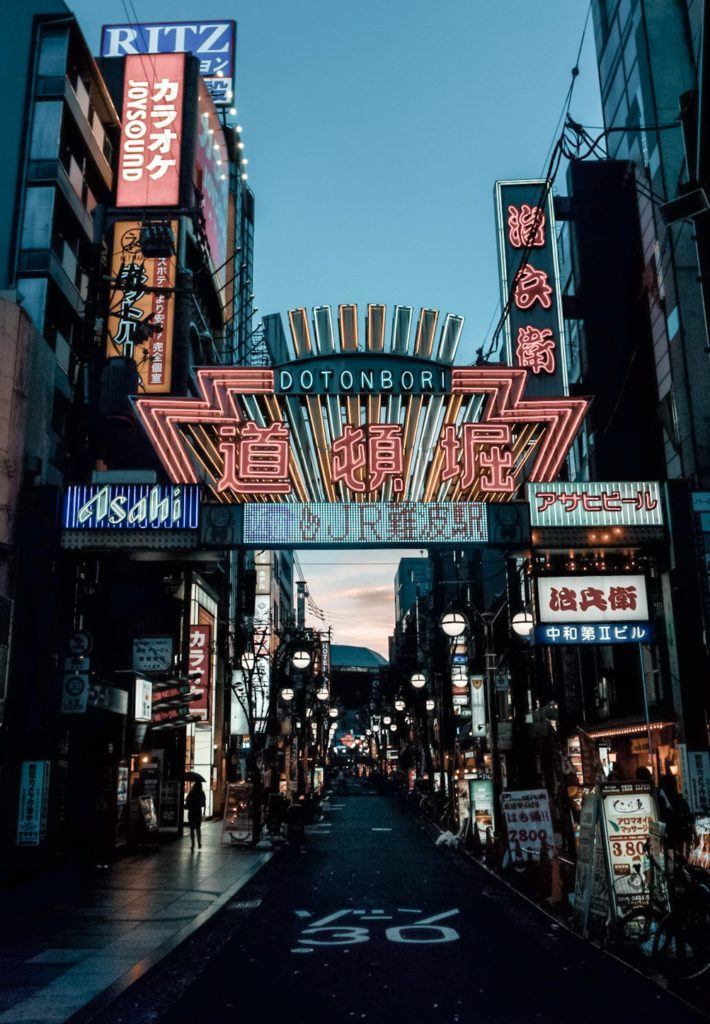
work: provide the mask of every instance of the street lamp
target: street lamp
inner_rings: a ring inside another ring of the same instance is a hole
[[[295,651],[292,657],[292,662],[295,668],[299,670],[305,670],[310,665],[311,659],[311,654],[306,650],[300,649]]]
[[[411,676],[411,684],[415,689],[419,689],[423,688],[426,684],[426,676],[422,673],[416,673]]]
[[[433,699],[429,699],[425,702],[425,706],[426,710],[430,712],[434,710],[436,705],[435,706],[435,701]]]
[[[334,707],[333,707],[329,709],[328,713],[330,718],[335,719],[338,717],[339,713],[338,709]]]
[[[534,627],[534,619],[532,613],[528,610],[524,610],[516,613],[512,616],[511,625],[515,634],[521,637],[529,637],[533,631]]]
[[[406,705],[404,699],[399,698],[394,701],[394,706],[396,710],[400,712],[405,710]]]
[[[382,720],[383,724],[388,726],[392,723],[392,719],[390,715],[383,715],[383,716]]]
[[[446,635],[453,638],[461,636],[465,631],[468,625],[466,617],[461,613],[452,611],[443,615],[440,624],[442,629]]]
[[[329,695],[329,691],[327,687],[322,687],[317,690],[316,694],[316,698],[320,701],[324,701],[328,699]]]
[[[397,730],[397,726],[395,723],[391,723],[389,727],[390,731],[392,732],[396,732]]]
[[[294,697],[294,691],[291,687],[286,687],[281,690],[280,696],[282,700],[286,702],[292,701]]]

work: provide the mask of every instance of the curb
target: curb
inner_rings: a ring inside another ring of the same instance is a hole
[[[226,890],[205,910],[141,959],[97,995],[91,998],[87,1003],[65,1020],[63,1024],[81,1024],[92,1020],[177,947],[203,926],[231,900],[275,855],[271,852],[264,852],[256,863],[252,865],[238,881]]]

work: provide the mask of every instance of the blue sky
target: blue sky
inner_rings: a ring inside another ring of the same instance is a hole
[[[472,359],[489,332],[499,298],[492,195],[495,178],[536,177],[542,171],[563,104],[587,12],[587,0],[380,0],[244,0],[239,4],[185,0],[127,0],[134,21],[234,17],[238,24],[236,99],[256,202],[254,287],[260,313],[343,302],[425,305],[466,316],[461,359]],[[344,553],[340,560],[360,563],[334,574],[330,554],[302,552],[316,600],[337,619],[337,642],[369,642],[384,653],[392,615],[386,616],[383,587],[392,587],[396,555]],[[602,123],[591,24],[588,29],[570,113],[590,126]],[[122,5],[80,0],[72,5],[89,43],[97,53],[102,22],[128,20]]]

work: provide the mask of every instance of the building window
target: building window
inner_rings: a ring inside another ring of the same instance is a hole
[[[48,249],[50,245],[51,233],[54,211],[55,189],[51,187],[35,187],[27,190],[23,218],[20,246],[22,250]]]
[[[65,75],[67,63],[68,33],[66,28],[53,28],[45,27],[42,32],[39,50],[38,67],[37,72],[39,76],[60,77]]]
[[[20,303],[30,317],[40,333],[44,333],[44,323],[47,293],[47,278],[22,278],[17,281]]]
[[[39,101],[34,105],[30,146],[30,160],[56,160],[59,154],[62,113],[62,101]]]

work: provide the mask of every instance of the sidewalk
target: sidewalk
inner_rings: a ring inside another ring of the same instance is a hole
[[[0,1024],[60,1024],[110,987],[114,996],[127,988],[215,913],[269,860],[272,854],[221,846],[221,821],[203,825],[203,849],[192,853],[187,836],[146,855],[128,858],[87,878],[70,871],[55,872],[15,890],[0,893],[0,915],[4,926],[0,935]]]

